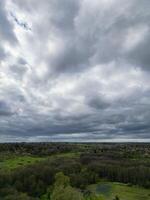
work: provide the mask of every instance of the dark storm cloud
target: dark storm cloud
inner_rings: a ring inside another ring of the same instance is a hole
[[[88,105],[92,107],[92,108],[99,109],[105,109],[109,107],[110,105],[110,104],[106,102],[106,101],[101,98],[97,96],[93,97],[90,97],[88,100]]]
[[[12,111],[12,110],[7,103],[1,100],[0,101],[0,117],[6,116],[10,116],[14,114]]]
[[[138,45],[136,49],[135,50],[130,52],[129,57],[129,61],[130,61],[135,64],[139,66],[140,67],[141,67],[146,70],[150,70],[150,33],[145,39],[143,43]]]
[[[53,69],[53,73],[58,74],[58,75],[62,73],[72,73],[77,72],[84,69],[88,66],[88,57],[89,51],[87,50],[84,51],[86,52],[81,51],[80,46],[76,47],[76,44],[71,44],[74,42],[70,41],[65,44],[66,45],[64,49],[58,54],[57,55],[57,56],[50,59],[50,66],[51,64],[54,68]]]
[[[72,0],[45,0],[37,2],[36,0],[5,0],[0,5],[0,90],[0,123],[0,140],[7,141],[11,138],[15,141],[42,141],[46,140],[61,141],[99,141],[104,140],[115,141],[143,139],[150,140],[150,83],[149,79],[150,59],[150,0],[139,0],[100,0],[84,0],[80,1]]]

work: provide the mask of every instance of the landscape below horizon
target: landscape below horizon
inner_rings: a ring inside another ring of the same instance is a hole
[[[0,145],[0,200],[150,200],[150,143],[121,143],[59,143],[4,143]]]

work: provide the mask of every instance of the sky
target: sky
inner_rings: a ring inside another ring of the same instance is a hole
[[[0,142],[38,142],[43,141],[92,142],[150,142],[150,0],[52,0],[1,0],[0,3]]]

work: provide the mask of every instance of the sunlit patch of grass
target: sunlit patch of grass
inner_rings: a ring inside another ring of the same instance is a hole
[[[9,171],[10,171],[19,167],[25,166],[48,159],[54,159],[62,157],[66,157],[71,158],[79,157],[80,154],[78,153],[72,153],[68,152],[70,153],[61,153],[48,156],[43,157],[31,156],[25,156],[27,155],[22,156],[12,155],[12,158],[11,158],[7,156],[6,159],[4,157],[1,161],[0,159],[0,170]]]
[[[111,200],[115,199],[115,196],[118,196],[120,200],[150,200],[150,190],[142,188],[143,187],[133,186],[129,186],[126,184],[119,183],[105,182],[100,182],[100,183],[93,185],[92,185],[88,187],[90,190],[98,195],[100,200],[102,196],[105,200]]]
[[[7,159],[0,162],[0,169],[3,170],[12,170],[18,167],[23,166],[24,166],[35,163],[36,162],[38,162],[44,159],[45,158],[40,157],[24,156],[15,156],[17,157]]]

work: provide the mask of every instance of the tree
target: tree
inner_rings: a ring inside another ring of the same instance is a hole
[[[53,191],[51,196],[51,200],[84,200],[82,193],[80,192],[76,189],[70,186],[70,182],[69,177],[65,176],[62,172],[60,172],[56,174],[55,178],[55,182]]]
[[[117,194],[113,200],[120,200],[118,196],[117,197]]]
[[[23,194],[18,194],[14,195],[16,194],[6,196],[4,200],[33,200],[29,197],[27,196],[29,195],[25,194],[21,193]]]

